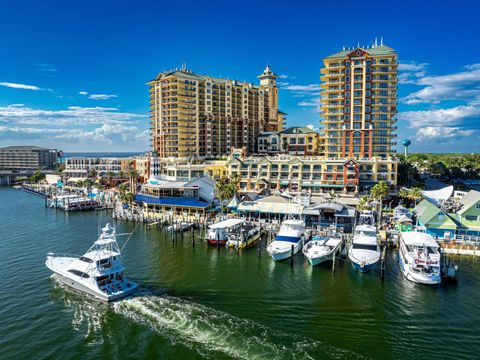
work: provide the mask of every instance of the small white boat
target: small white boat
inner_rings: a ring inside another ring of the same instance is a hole
[[[354,268],[363,273],[370,271],[378,265],[381,254],[380,248],[377,237],[377,231],[374,222],[374,217],[372,211],[363,211],[360,215],[359,222],[355,229],[352,243],[348,251],[348,256]]]
[[[301,250],[304,242],[305,223],[303,220],[293,219],[288,219],[283,222],[277,235],[275,240],[267,246],[267,251],[274,261],[278,261],[290,258]]]
[[[205,237],[207,241],[210,245],[226,245],[228,238],[228,233],[240,228],[247,222],[243,219],[232,218],[210,225],[207,231]]]
[[[108,222],[100,236],[83,256],[78,257],[49,255],[46,261],[46,266],[53,272],[55,277],[62,283],[74,289],[90,295],[105,301],[113,301],[122,298],[131,294],[138,289],[138,285],[124,276],[124,267],[120,250],[117,243],[115,231]]]
[[[246,248],[254,244],[258,240],[260,239],[261,233],[261,229],[251,224],[246,223],[242,225],[242,226],[231,231],[227,235],[228,239],[226,243],[226,247],[232,247],[242,249]]]
[[[333,259],[334,255],[340,252],[341,247],[342,243],[342,239],[334,237],[324,237],[316,236],[304,246],[302,251],[304,255],[312,266],[315,266],[323,262]]]
[[[417,231],[400,232],[399,255],[399,265],[405,277],[409,280],[413,282],[430,285],[441,284],[441,258],[439,250],[439,246],[435,239],[429,234]]]

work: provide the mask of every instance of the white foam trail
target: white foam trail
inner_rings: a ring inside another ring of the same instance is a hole
[[[147,326],[161,335],[169,338],[172,343],[178,343],[197,350],[203,355],[214,358],[216,353],[220,352],[234,358],[249,359],[309,359],[318,358],[319,354],[335,357],[342,357],[342,350],[338,351],[317,341],[302,339],[293,335],[285,335],[262,326],[252,321],[237,318],[228,314],[197,304],[168,296],[143,295],[118,302],[113,306],[116,312],[139,323]]]

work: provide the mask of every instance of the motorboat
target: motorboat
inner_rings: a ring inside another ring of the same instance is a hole
[[[399,253],[399,265],[405,277],[410,281],[422,284],[433,285],[441,283],[441,259],[439,246],[435,239],[429,234],[419,231],[400,232]]]
[[[207,241],[211,245],[225,245],[228,239],[228,233],[232,231],[241,227],[246,221],[244,219],[232,218],[210,225],[208,228],[205,236]]]
[[[355,228],[352,243],[348,252],[348,257],[355,269],[363,273],[367,272],[376,267],[379,262],[381,254],[380,248],[377,237],[377,232],[374,221],[374,214],[370,211],[364,210],[360,215],[358,223]]]
[[[252,245],[258,240],[260,239],[261,233],[261,229],[252,224],[244,223],[240,227],[236,227],[228,232],[227,237],[228,239],[226,243],[226,247],[232,247],[236,248],[243,249]]]
[[[138,290],[138,285],[124,276],[124,268],[120,249],[116,240],[116,231],[108,222],[102,230],[99,237],[84,255],[80,256],[71,256],[48,254],[46,262],[46,266],[54,273],[54,277],[64,284],[74,289],[108,302],[113,301],[127,296]]]
[[[290,258],[301,250],[303,246],[305,234],[305,221],[298,219],[287,219],[282,223],[279,231],[276,236],[276,239],[267,246],[267,251],[274,261],[278,261]]]
[[[312,266],[315,266],[326,261],[331,260],[335,257],[334,256],[340,252],[342,243],[342,239],[338,237],[329,237],[315,236],[307,243],[305,245],[302,250],[304,255]]]

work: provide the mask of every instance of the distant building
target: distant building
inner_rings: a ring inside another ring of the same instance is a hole
[[[326,157],[331,158],[387,158],[393,154],[392,146],[396,145],[396,120],[395,116],[397,112],[397,55],[393,49],[382,44],[375,44],[370,47],[347,49],[329,56],[323,59],[324,66],[321,70],[321,86],[323,90],[321,94],[321,126],[325,136],[325,145],[324,150]]]
[[[59,151],[55,149],[50,149],[34,146],[11,146],[0,148],[0,170],[19,171],[50,170],[55,169],[58,163],[59,155]]]
[[[258,140],[258,154],[272,154],[285,153],[295,155],[319,155],[320,141],[320,134],[314,130],[308,127],[291,127],[279,132],[265,132],[259,135]]]
[[[80,178],[84,178],[88,177],[89,172],[93,170],[95,171],[97,175],[106,175],[109,171],[117,174],[124,170],[125,168],[132,159],[126,158],[118,158],[110,157],[106,158],[76,157],[70,157],[65,159],[65,167],[63,174],[67,177]]]
[[[276,83],[277,75],[268,67],[259,75],[260,85],[240,81],[197,74],[185,67],[161,73],[153,80],[147,83],[150,87],[150,111],[152,150],[156,152],[160,158],[168,158],[211,157],[228,155],[231,149],[245,147],[248,153],[256,153],[258,144],[257,136],[264,131],[281,131],[286,120],[286,114],[278,111],[278,89]]]

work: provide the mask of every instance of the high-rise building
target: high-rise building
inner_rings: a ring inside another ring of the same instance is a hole
[[[279,131],[283,129],[286,114],[278,111],[278,89],[276,85],[277,75],[268,67],[257,77],[261,80],[259,85],[228,79],[196,74],[185,67],[161,73],[153,80],[147,83],[150,87],[151,129],[152,148],[160,158],[173,157],[206,157],[228,155],[232,148],[245,148],[249,154],[257,151],[257,136],[264,131]]]
[[[321,94],[321,127],[325,136],[324,153],[327,158],[387,158],[393,153],[392,146],[397,144],[394,142],[396,126],[397,98],[397,55],[392,48],[385,46],[383,44],[364,48],[360,47],[345,50],[323,58],[324,66],[321,70],[321,86],[323,90]]]

